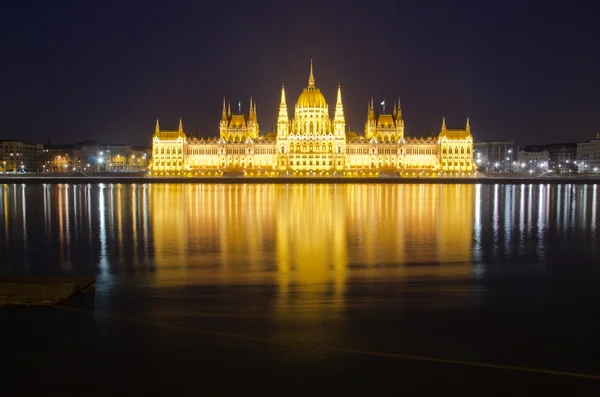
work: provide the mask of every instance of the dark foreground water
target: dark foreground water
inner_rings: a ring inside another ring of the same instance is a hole
[[[4,386],[26,396],[33,390],[66,395],[158,394],[163,395],[332,395],[428,395],[447,393],[487,395],[597,395],[600,389],[600,322],[599,185],[197,185],[187,184],[93,185],[3,185],[0,196],[0,273],[95,274],[98,282],[94,292],[67,302],[62,308],[0,310]],[[543,370],[599,376],[595,379],[530,371]],[[453,362],[422,361],[431,358]]]

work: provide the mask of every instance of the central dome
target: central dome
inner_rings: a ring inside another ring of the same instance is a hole
[[[311,59],[310,70],[309,83],[307,88],[305,88],[298,98],[297,105],[298,108],[326,108],[327,104],[323,95],[318,88],[315,87],[315,82],[313,74],[312,60]]]
[[[323,95],[318,88],[313,87],[305,88],[299,97],[297,103],[298,108],[325,108],[327,105],[325,99]]]

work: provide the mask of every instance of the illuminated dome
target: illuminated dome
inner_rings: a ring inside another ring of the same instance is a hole
[[[315,87],[315,83],[313,74],[312,61],[311,59],[309,82],[308,87],[303,90],[298,99],[297,104],[297,108],[326,108],[327,104],[323,95],[318,88]]]
[[[299,97],[297,103],[298,108],[325,108],[327,105],[325,99],[323,95],[318,88],[308,86],[310,87],[305,88]]]

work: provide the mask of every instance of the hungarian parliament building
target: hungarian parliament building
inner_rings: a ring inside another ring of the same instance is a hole
[[[251,99],[248,114],[234,114],[224,100],[219,128],[219,137],[207,138],[191,138],[184,133],[181,119],[177,130],[161,130],[158,119],[153,138],[151,176],[218,176],[226,174],[235,174],[249,176],[376,176],[386,174],[405,176],[473,176],[476,171],[473,159],[473,140],[468,119],[464,129],[448,129],[443,119],[438,137],[405,137],[404,132],[404,120],[399,103],[394,105],[391,114],[376,114],[372,99],[368,108],[364,136],[347,131],[341,91],[338,85],[334,115],[331,120],[327,102],[315,83],[311,61],[308,85],[299,96],[294,108],[293,118],[289,117],[285,91],[282,86],[276,132],[260,135],[256,106]]]

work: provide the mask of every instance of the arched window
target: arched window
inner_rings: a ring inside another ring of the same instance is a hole
[[[167,153],[165,154],[170,155],[170,148],[167,148]]]
[[[456,146],[454,149],[454,154],[458,154],[458,149]]]
[[[464,147],[461,147],[461,154],[462,154],[466,153],[464,151]]]
[[[155,149],[155,154],[159,154],[159,150],[157,146]]]
[[[470,152],[470,147],[467,147],[467,154],[470,154],[471,150]]]
[[[309,127],[309,132],[312,133],[313,133],[313,129],[314,127],[312,122],[310,122]]]
[[[161,154],[165,155],[164,154],[164,148],[165,147],[161,148]]]
[[[443,154],[447,154],[447,149],[445,146],[443,149]]]

